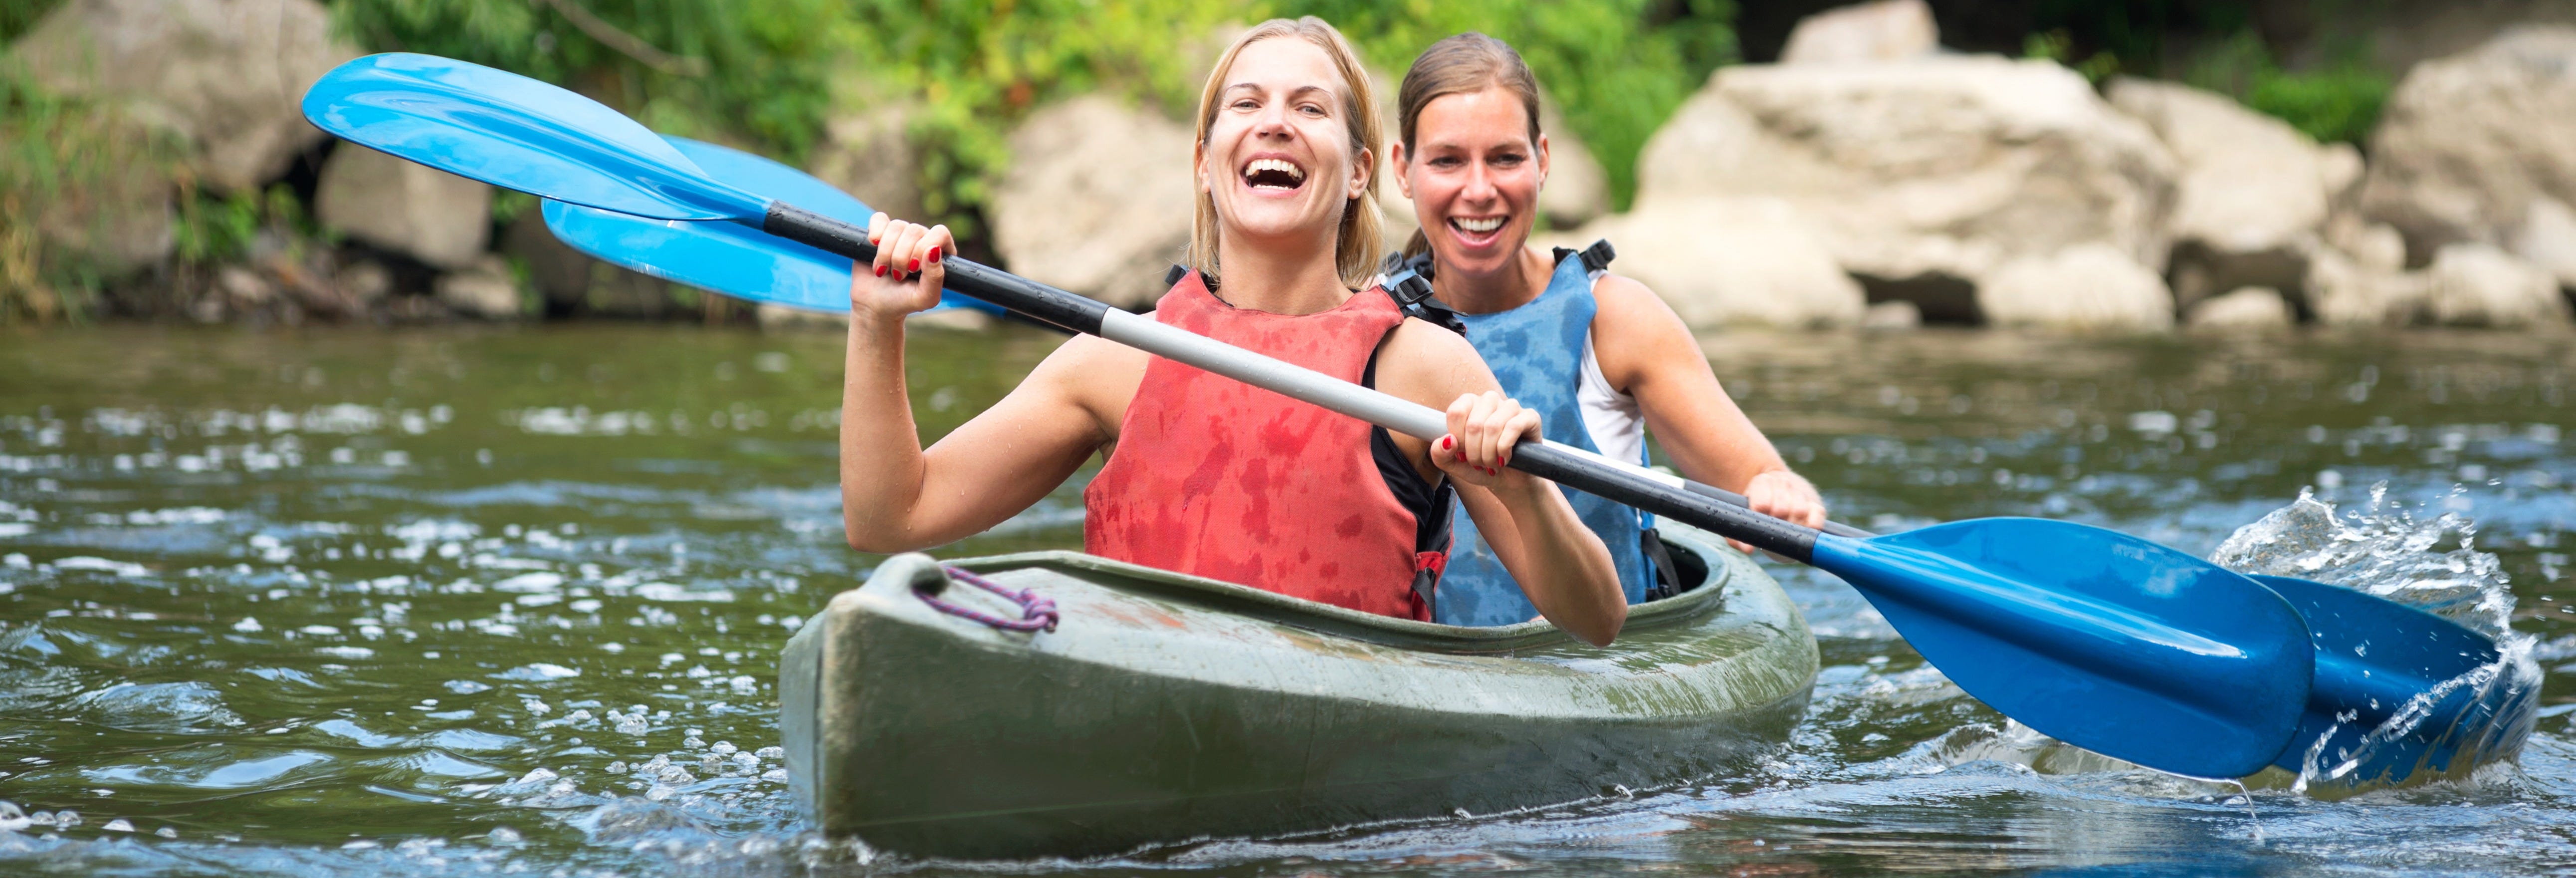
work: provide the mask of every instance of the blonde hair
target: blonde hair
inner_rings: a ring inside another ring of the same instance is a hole
[[[1359,160],[1361,151],[1373,151],[1383,138],[1370,81],[1350,44],[1332,25],[1314,16],[1293,19],[1273,19],[1259,24],[1238,38],[1218,60],[1203,89],[1195,129],[1195,141],[1202,149],[1206,146],[1225,80],[1240,51],[1252,43],[1272,38],[1299,37],[1325,50],[1344,79],[1343,106],[1355,162],[1368,174],[1359,196],[1347,200],[1337,233],[1336,266],[1343,284],[1354,289],[1366,285],[1376,272],[1382,221],[1375,197],[1377,183],[1376,162]],[[1219,224],[1212,193],[1198,193],[1186,263],[1212,280],[1222,276],[1218,256]]]
[[[1418,117],[1429,103],[1446,95],[1474,93],[1499,86],[1515,94],[1525,111],[1528,138],[1535,149],[1540,136],[1539,89],[1535,78],[1517,51],[1499,39],[1472,30],[1445,38],[1425,50],[1412,64],[1399,87],[1399,135],[1409,161],[1415,156]],[[1401,251],[1407,258],[1427,251],[1429,246],[1426,234],[1418,228]]]

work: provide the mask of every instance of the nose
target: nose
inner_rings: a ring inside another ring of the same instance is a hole
[[[1293,136],[1294,130],[1287,117],[1287,102],[1272,102],[1263,108],[1255,119],[1252,133],[1256,138],[1285,139]]]
[[[1465,184],[1460,191],[1459,197],[1461,201],[1482,203],[1493,201],[1499,197],[1499,191],[1494,182],[1490,168],[1482,161],[1470,161]]]

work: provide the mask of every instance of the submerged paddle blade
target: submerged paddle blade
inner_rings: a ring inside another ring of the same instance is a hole
[[[2307,628],[2285,600],[2241,575],[2155,543],[2100,528],[2042,519],[1998,518],[1958,522],[1864,540],[1827,536],[1817,540],[1813,563],[1858,587],[1915,649],[1969,694],[2040,732],[2086,749],[2168,772],[2210,778],[2236,778],[2261,770],[2288,745],[2308,700],[2313,661]]]
[[[2258,575],[2251,577],[2281,595],[2308,620],[2316,654],[2315,683],[2298,732],[2274,764],[2318,782],[2357,785],[2403,782],[2422,774],[2449,777],[2518,749],[2536,719],[2538,681],[2523,679],[2488,638],[2460,624],[2428,612],[2348,588],[2286,577]]]
[[[542,208],[547,227],[563,242],[597,258],[657,277],[748,300],[823,312],[848,312],[852,265],[851,259],[735,223],[656,220],[550,200]],[[864,227],[874,211],[863,202],[822,181],[786,165],[727,147],[666,135],[669,144],[717,181]],[[944,293],[942,307],[963,305],[989,311],[1000,309],[953,293]]]
[[[567,90],[529,78],[462,61],[409,53],[388,53],[356,58],[323,75],[305,94],[302,111],[314,125],[351,142],[464,177],[557,200],[659,219],[762,221],[768,200],[710,180],[695,164],[646,128],[605,106]]]

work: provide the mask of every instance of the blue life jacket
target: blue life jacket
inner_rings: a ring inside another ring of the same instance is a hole
[[[1559,248],[1556,269],[1542,295],[1514,309],[1488,314],[1453,313],[1469,341],[1493,371],[1505,393],[1541,416],[1544,438],[1598,453],[1577,404],[1577,390],[1596,306],[1591,290],[1593,273],[1606,267],[1613,250],[1604,242],[1580,252]],[[1455,540],[1447,568],[1438,581],[1433,620],[1450,625],[1493,626],[1529,621],[1539,614],[1461,507],[1453,517]],[[1608,547],[1628,601],[1633,604],[1647,599],[1659,576],[1647,555],[1646,540],[1651,539],[1652,517],[1622,504],[1561,487],[1574,511]],[[1413,266],[1427,274],[1427,259],[1416,259]]]

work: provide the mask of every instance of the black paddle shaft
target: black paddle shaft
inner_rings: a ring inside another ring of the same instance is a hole
[[[1682,490],[1640,472],[1615,467],[1537,440],[1516,444],[1508,465],[1540,478],[1693,525],[1803,563],[1811,560],[1819,531],[1751,511],[1738,496]],[[1124,312],[1090,299],[964,259],[944,261],[948,288],[1068,330],[1139,346],[1159,355],[1173,356],[1150,339],[1126,337],[1148,329],[1183,334],[1204,354],[1213,346],[1236,354],[1232,370],[1215,363],[1189,363],[1395,430],[1402,427],[1337,404],[1343,400],[1316,398],[1275,384],[1291,370],[1304,371]],[[831,217],[773,201],[763,221],[762,231],[863,262],[874,261],[877,247],[868,241],[865,230]],[[1328,379],[1341,397],[1355,390],[1375,397],[1384,395]]]

